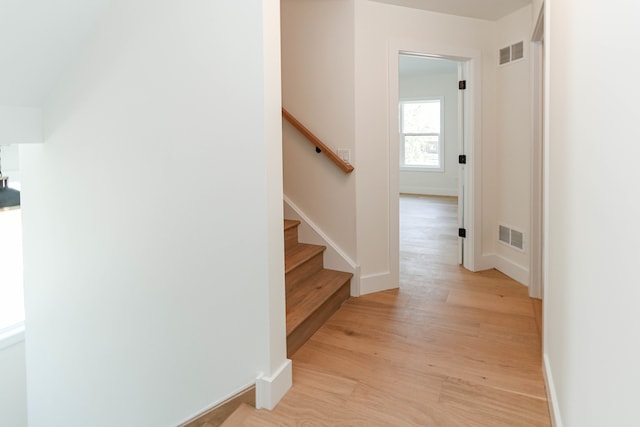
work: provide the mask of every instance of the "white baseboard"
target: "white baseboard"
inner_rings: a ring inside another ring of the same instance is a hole
[[[492,253],[488,254],[484,254],[479,257],[475,260],[473,272],[477,272],[496,268],[496,255]]]
[[[458,189],[440,188],[423,187],[405,186],[400,186],[400,193],[408,194],[421,195],[444,196],[449,196],[458,197]]]
[[[552,427],[561,427],[563,426],[557,399],[557,395],[550,365],[547,353],[543,353],[543,374],[547,391],[549,410],[551,419]]]
[[[373,275],[363,276],[360,279],[360,291],[361,295],[372,293],[395,288],[399,287],[399,283],[393,283],[392,275],[389,271],[384,273],[374,274]]]
[[[256,409],[264,408],[270,410],[274,409],[277,404],[292,386],[292,364],[291,360],[287,359],[282,365],[272,376],[268,377],[260,376],[256,382]]]
[[[494,263],[493,267],[501,272],[525,286],[528,286],[530,277],[529,270],[525,267],[518,264],[498,254],[492,254],[492,258]]]
[[[360,270],[358,265],[334,242],[322,231],[320,227],[307,217],[301,209],[284,194],[284,218],[297,220],[301,222],[298,228],[299,238],[302,242],[326,246],[324,257],[324,264],[326,268],[342,271],[349,272],[354,275],[351,281],[351,296],[358,296],[361,294],[360,289]]]

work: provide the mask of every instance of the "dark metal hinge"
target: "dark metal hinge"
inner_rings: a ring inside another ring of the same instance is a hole
[[[459,90],[465,90],[466,88],[466,80],[461,80],[458,82],[458,86]]]
[[[458,232],[458,236],[462,238],[466,238],[466,229],[464,228],[459,228]]]
[[[467,162],[466,155],[462,154],[463,155],[459,155],[458,159],[458,163],[461,164],[466,164]]]

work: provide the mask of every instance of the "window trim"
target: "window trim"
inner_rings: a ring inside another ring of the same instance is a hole
[[[400,157],[400,171],[410,171],[445,173],[444,126],[445,122],[444,115],[444,96],[432,96],[430,97],[408,98],[401,99],[399,103],[399,135]],[[440,105],[440,134],[430,133],[403,133],[403,105],[406,104],[430,102],[431,101],[439,101]],[[418,136],[420,135],[432,136],[435,135],[439,136],[438,145],[439,143],[440,166],[436,167],[421,165],[407,165],[404,163],[405,155],[405,136]]]

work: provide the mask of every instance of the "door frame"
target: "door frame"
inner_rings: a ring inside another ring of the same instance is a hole
[[[389,119],[389,196],[390,272],[399,284],[399,134],[399,117],[398,113],[399,97],[399,58],[401,54],[448,59],[462,62],[465,69],[467,88],[464,93],[464,116],[463,121],[467,161],[464,183],[465,189],[463,204],[466,232],[464,262],[463,266],[470,271],[477,271],[486,268],[488,264],[482,257],[482,168],[481,96],[482,69],[481,52],[477,49],[457,48],[432,45],[425,41],[415,40],[413,41],[390,41],[388,57],[389,77],[389,103],[388,107]]]
[[[531,38],[530,49],[531,54],[532,98],[532,130],[531,153],[531,199],[530,203],[531,209],[530,215],[531,221],[529,284],[529,296],[535,298],[542,299],[544,295],[545,249],[544,251],[546,229],[544,216],[545,198],[546,191],[544,187],[545,177],[545,162],[544,97],[544,6],[540,12]]]

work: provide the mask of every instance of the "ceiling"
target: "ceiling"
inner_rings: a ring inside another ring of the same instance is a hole
[[[399,60],[399,73],[401,77],[406,77],[419,75],[440,74],[446,74],[457,73],[458,62],[451,60],[411,55],[400,55]]]
[[[433,11],[448,14],[463,16],[488,20],[497,20],[531,3],[531,0],[372,0],[377,2]]]
[[[33,107],[41,104],[48,91],[59,77],[95,27],[96,22],[104,11],[109,0],[0,0],[0,105]]]
[[[48,92],[94,30],[98,20],[112,0],[0,0],[0,106],[40,106]],[[492,20],[502,17],[530,3],[531,0],[373,0],[379,2],[446,13]],[[433,63],[434,68],[443,64]]]

